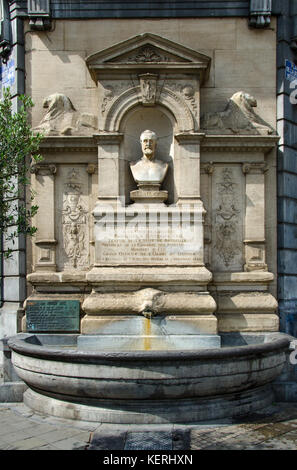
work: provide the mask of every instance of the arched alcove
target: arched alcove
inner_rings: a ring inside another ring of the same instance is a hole
[[[133,179],[129,166],[129,162],[137,160],[142,157],[142,153],[140,143],[140,135],[144,130],[149,129],[155,132],[158,137],[156,153],[156,159],[161,160],[168,163],[168,171],[165,179],[162,185],[162,189],[168,190],[168,204],[175,202],[177,193],[176,190],[174,174],[174,131],[176,122],[172,114],[162,106],[147,107],[140,105],[131,108],[124,118],[121,123],[120,131],[124,136],[120,151],[121,171],[122,177],[120,180],[120,194],[125,196],[126,202],[130,203],[130,191],[136,188],[136,184]]]

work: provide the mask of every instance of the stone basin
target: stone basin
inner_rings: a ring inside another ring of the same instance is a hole
[[[18,375],[29,386],[24,395],[24,402],[35,411],[64,418],[111,423],[155,424],[160,423],[186,423],[240,416],[248,414],[270,404],[273,400],[272,383],[281,372],[286,359],[285,355],[290,343],[290,337],[282,333],[244,334],[227,333],[221,335],[221,348],[186,350],[116,350],[116,342],[113,349],[100,350],[99,341],[97,350],[87,350],[78,348],[80,335],[50,334],[27,334],[18,334],[7,342],[12,351],[12,361]]]

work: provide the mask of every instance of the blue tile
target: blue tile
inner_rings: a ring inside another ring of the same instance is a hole
[[[287,249],[279,249],[278,252],[278,270],[279,274],[292,274],[297,275],[297,249],[296,251]]]
[[[297,175],[292,173],[282,172],[278,174],[278,196],[280,197],[282,196],[289,197],[297,199]]]
[[[293,199],[285,198],[278,198],[278,222],[285,222],[293,224],[297,224],[297,200]]]

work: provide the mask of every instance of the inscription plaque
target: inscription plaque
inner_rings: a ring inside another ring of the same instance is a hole
[[[102,241],[98,246],[97,251],[97,260],[98,264],[107,265],[115,265],[119,264],[126,265],[198,265],[202,263],[202,248],[199,241],[190,243],[182,239],[170,239],[162,240],[158,239],[152,240],[120,240],[115,239]]]
[[[78,300],[47,300],[33,301],[27,301],[26,314],[27,332],[79,332],[79,325],[80,303]]]

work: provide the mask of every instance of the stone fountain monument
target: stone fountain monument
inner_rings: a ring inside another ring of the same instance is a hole
[[[45,159],[31,169],[39,207],[36,224],[39,228],[32,252],[33,271],[27,278],[33,289],[24,306],[23,334],[10,341],[15,367],[19,375],[29,386],[24,399],[29,406],[41,412],[77,419],[133,423],[188,422],[243,414],[261,408],[272,401],[271,382],[281,373],[289,340],[278,333],[277,303],[271,287],[274,277],[268,268],[265,253],[274,251],[267,234],[267,181],[270,185],[268,154],[273,151],[278,138],[272,128],[255,114],[256,99],[241,91],[233,94],[224,110],[200,116],[200,91],[210,71],[210,57],[151,33],[144,33],[89,56],[85,63],[98,88],[98,116],[77,112],[67,96],[51,95],[43,103],[48,111],[38,127],[47,135],[42,150]]]

